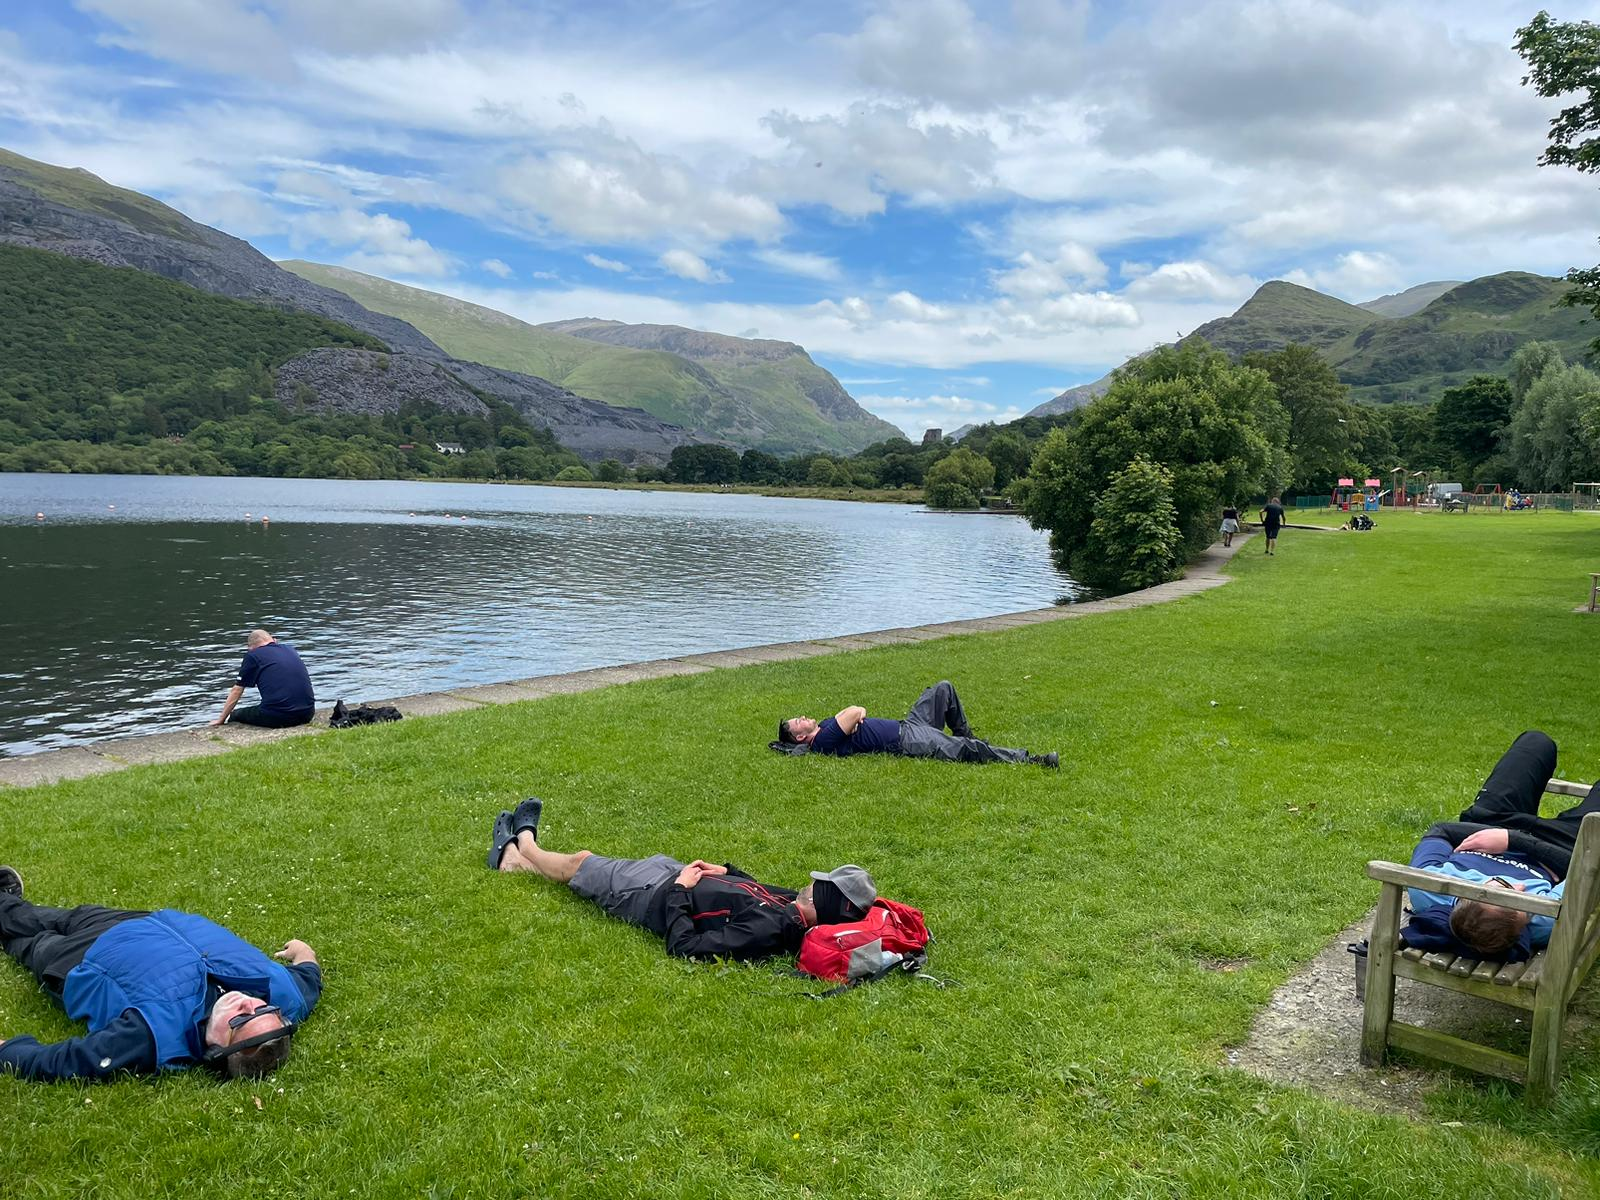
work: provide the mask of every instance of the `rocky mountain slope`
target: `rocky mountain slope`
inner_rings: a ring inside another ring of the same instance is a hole
[[[1295,341],[1320,349],[1355,398],[1375,402],[1428,402],[1476,373],[1503,374],[1515,349],[1531,340],[1556,342],[1569,362],[1583,362],[1595,333],[1581,311],[1558,304],[1568,285],[1564,281],[1522,272],[1506,272],[1459,284],[1431,283],[1357,306],[1285,281],[1269,281],[1232,315],[1206,323],[1190,334],[1236,356],[1252,350],[1274,350]],[[1110,385],[1109,375],[1091,384],[1078,386],[1034,408],[1029,415],[1061,412],[1078,407]],[[1435,295],[1420,307],[1406,312],[1432,291]]]
[[[368,308],[406,320],[455,355],[548,379],[585,396],[612,404],[635,406],[707,438],[781,454],[820,450],[849,453],[901,431],[861,409],[832,375],[811,361],[803,348],[789,343],[738,338],[669,326],[631,326],[591,318],[534,326],[490,308],[335,266],[291,260],[280,265],[311,282],[339,290]]]
[[[56,167],[0,150],[0,242],[56,252],[108,266],[136,268],[215,294],[331,318],[377,338],[394,351],[402,373],[422,375],[436,365],[462,385],[510,403],[528,420],[551,429],[559,441],[592,461],[612,456],[626,462],[664,460],[675,446],[696,441],[685,429],[664,423],[640,409],[620,408],[584,398],[538,377],[455,358],[407,322],[368,309],[341,292],[312,283],[282,269],[245,242],[198,223],[147,196],[110,185],[86,171]],[[387,380],[373,372],[359,371],[344,385],[329,390],[330,403],[359,403],[362,412],[400,404],[385,388]],[[343,362],[358,363],[341,355],[319,364],[324,379]],[[417,365],[404,363],[406,355],[423,360]]]

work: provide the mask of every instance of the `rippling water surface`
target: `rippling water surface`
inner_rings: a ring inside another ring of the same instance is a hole
[[[250,628],[261,624],[298,647],[311,670],[319,701],[372,699],[660,657],[1017,611],[1072,597],[1076,587],[1050,565],[1045,539],[1019,518],[929,514],[915,507],[739,496],[466,484],[0,474],[0,755],[201,724],[219,709]]]

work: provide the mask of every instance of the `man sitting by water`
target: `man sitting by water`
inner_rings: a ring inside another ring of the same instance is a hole
[[[1581,803],[1551,818],[1538,816],[1541,796],[1556,767],[1556,745],[1545,733],[1534,731],[1522,733],[1498,762],[1472,804],[1456,822],[1439,822],[1428,830],[1414,851],[1410,865],[1458,880],[1560,899],[1582,817],[1600,810],[1600,783]],[[1550,917],[1531,914],[1480,901],[1458,899],[1413,888],[1407,890],[1413,914],[1401,937],[1408,946],[1483,959],[1521,961],[1548,942],[1553,923]]]
[[[230,1077],[267,1075],[288,1057],[290,1036],[316,1005],[322,989],[321,970],[309,945],[292,939],[277,954],[286,967],[207,918],[170,909],[149,913],[88,905],[67,909],[38,906],[23,899],[23,880],[14,868],[0,865],[0,940],[6,953],[26,967],[72,1019],[87,1021],[88,1034],[48,1045],[23,1035],[0,1041],[0,1069],[40,1082],[74,1078],[104,1079],[120,1071],[147,1073],[204,1064]]]
[[[953,762],[986,762],[1030,763],[1058,769],[1058,753],[1034,755],[1025,750],[996,747],[974,736],[954,687],[949,681],[942,681],[925,690],[904,720],[868,717],[864,706],[852,706],[820,722],[806,716],[791,717],[778,723],[778,740],[771,746],[790,753],[822,753],[843,757],[863,753],[888,753]]]
[[[503,872],[530,872],[568,887],[614,917],[664,937],[667,951],[674,956],[756,959],[797,952],[806,929],[819,923],[834,924],[860,920],[876,899],[875,885],[866,870],[850,864],[826,873],[811,872],[813,882],[800,891],[760,883],[733,866],[696,860],[689,864],[662,854],[643,859],[608,858],[585,850],[563,854],[544,849],[535,841],[542,802],[531,797],[511,812],[500,812],[494,823],[487,866]]]
[[[209,724],[216,727],[230,720],[238,723],[271,728],[296,726],[308,723],[314,715],[315,698],[308,672],[292,645],[278,641],[266,630],[257,628],[248,635],[247,647],[235,685],[231,688],[220,715]],[[260,697],[259,705],[235,708],[247,687],[257,687]]]

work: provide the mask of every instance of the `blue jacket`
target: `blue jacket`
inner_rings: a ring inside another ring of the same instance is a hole
[[[1492,877],[1520,882],[1528,894],[1561,899],[1565,885],[1556,875],[1565,868],[1565,859],[1545,845],[1532,843],[1526,835],[1512,833],[1512,842],[1504,854],[1459,851],[1455,848],[1469,833],[1486,827],[1462,822],[1442,822],[1429,829],[1412,854],[1411,866],[1463,882],[1486,884]],[[1407,889],[1413,915],[1400,936],[1407,945],[1430,952],[1437,951],[1477,958],[1479,953],[1455,940],[1448,921],[1456,901],[1453,897],[1416,888]],[[1524,961],[1547,943],[1554,923],[1551,917],[1535,914],[1503,957],[1506,962]]]
[[[188,1066],[203,1056],[203,1027],[216,987],[257,995],[280,1007],[285,1020],[298,1025],[312,1008],[289,969],[223,927],[203,917],[173,910],[163,910],[115,925],[95,941],[81,963],[66,976],[62,1001],[69,1016],[87,1021],[91,1034],[108,1026],[130,1010],[136,1011],[154,1036],[157,1070]]]

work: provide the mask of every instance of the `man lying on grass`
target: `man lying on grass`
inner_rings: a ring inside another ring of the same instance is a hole
[[[1540,731],[1522,733],[1498,762],[1472,804],[1456,822],[1439,822],[1429,829],[1413,853],[1411,866],[1468,882],[1560,898],[1583,816],[1600,810],[1600,783],[1578,805],[1549,819],[1538,815],[1541,796],[1556,767],[1557,749],[1552,739]],[[1408,888],[1413,916],[1401,935],[1407,945],[1491,960],[1522,961],[1549,941],[1553,919],[1479,901],[1456,898]]]
[[[267,1075],[288,1057],[290,1036],[316,1004],[322,990],[321,970],[309,945],[292,939],[276,955],[289,963],[286,967],[206,918],[173,910],[150,913],[88,905],[67,909],[38,906],[23,899],[23,880],[14,868],[0,865],[0,939],[6,952],[33,973],[47,992],[72,1018],[87,1021],[88,1035],[46,1045],[26,1035],[0,1041],[0,1068],[32,1080],[103,1079],[121,1071],[146,1073],[204,1064],[230,1077]]]
[[[718,865],[699,860],[687,864],[662,854],[643,859],[613,859],[584,850],[563,854],[544,849],[535,841],[542,802],[530,797],[513,812],[501,812],[494,822],[488,866],[502,872],[530,872],[565,885],[617,918],[665,938],[667,952],[675,956],[756,959],[797,952],[806,929],[819,923],[836,924],[860,920],[877,898],[871,875],[858,866],[846,865],[827,873],[811,872],[813,882],[800,891],[762,884],[730,865]]]
[[[974,736],[957,694],[950,681],[942,681],[925,690],[904,720],[868,717],[863,706],[851,706],[820,722],[804,715],[780,720],[775,748],[791,753],[812,752],[844,757],[862,753],[887,753],[952,762],[987,762],[1029,763],[1057,769],[1060,761],[1056,752],[1033,756],[1027,750],[996,747]]]

